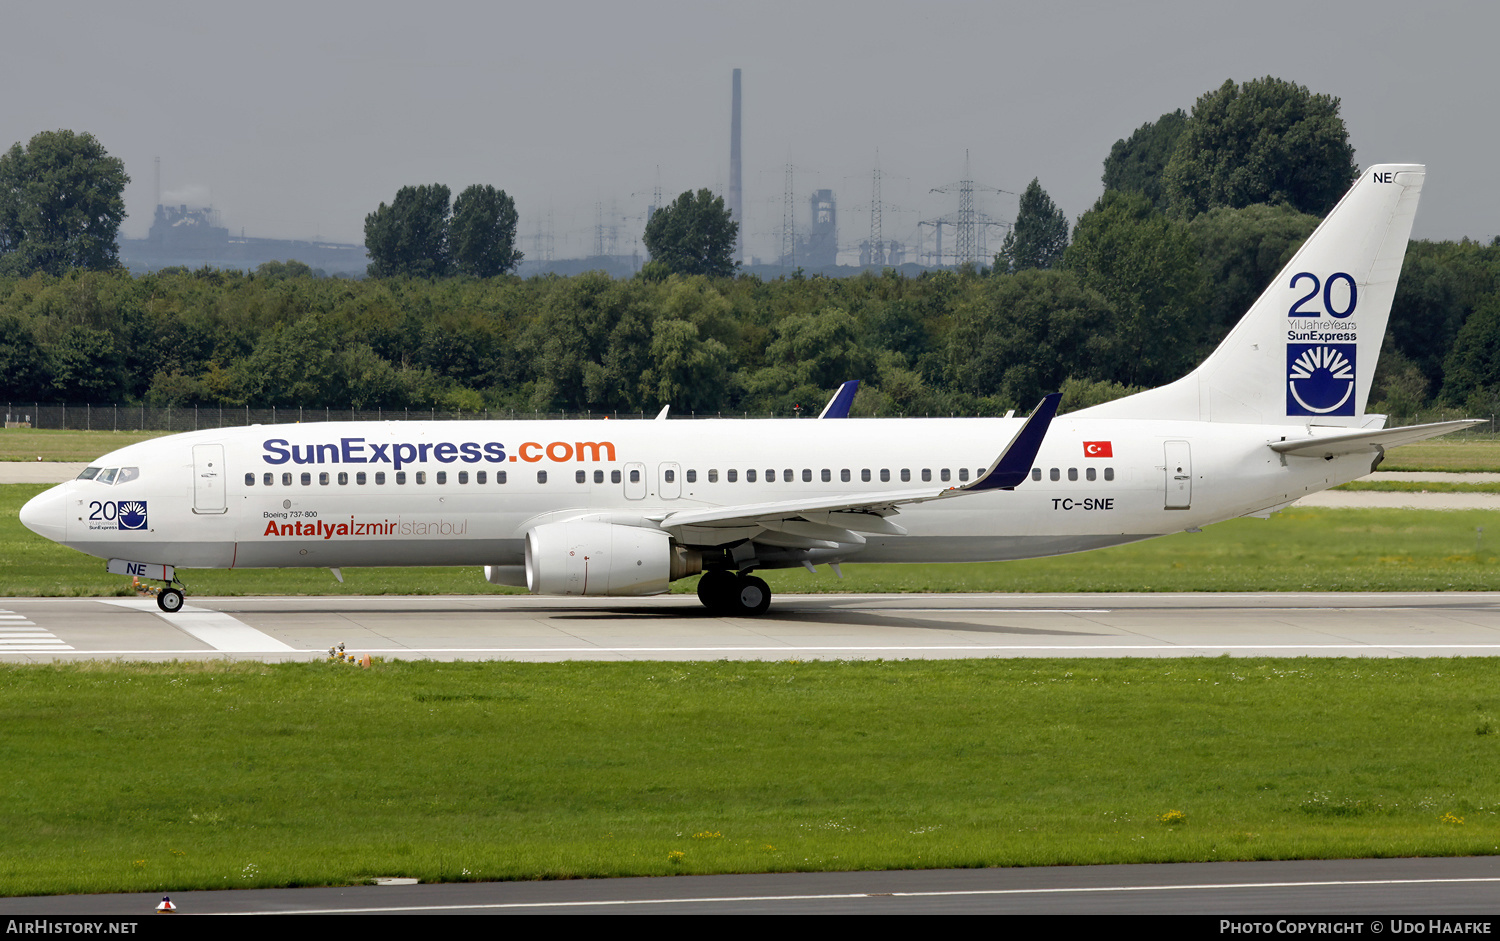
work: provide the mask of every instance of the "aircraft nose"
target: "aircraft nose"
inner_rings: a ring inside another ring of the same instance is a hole
[[[55,542],[62,542],[65,537],[65,525],[66,485],[60,485],[52,488],[34,497],[20,509],[19,518],[22,524],[35,533]]]

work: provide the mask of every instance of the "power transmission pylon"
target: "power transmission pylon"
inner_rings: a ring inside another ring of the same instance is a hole
[[[958,183],[932,189],[931,192],[946,194],[956,190],[959,196],[959,209],[953,217],[946,216],[940,221],[950,225],[955,231],[955,264],[979,264],[985,255],[987,242],[985,230],[990,225],[1003,224],[992,220],[976,208],[974,196],[976,189],[991,193],[1015,195],[1009,191],[974,183],[970,166],[969,153],[966,149],[964,176]],[[941,229],[939,229],[939,251],[941,251]],[[938,265],[944,260],[939,256]]]

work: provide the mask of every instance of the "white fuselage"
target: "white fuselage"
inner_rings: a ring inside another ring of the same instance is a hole
[[[1022,419],[737,420],[323,423],[235,428],[177,435],[129,446],[93,462],[97,468],[138,468],[138,475],[123,483],[76,479],[39,496],[25,511],[26,524],[61,543],[97,556],[193,568],[522,564],[526,531],[543,523],[582,518],[649,527],[682,510],[952,486],[981,475],[1021,427]],[[1370,472],[1369,453],[1335,458],[1282,457],[1267,446],[1305,427],[1116,419],[1060,418],[1048,430],[1031,475],[1012,491],[993,491],[901,507],[890,519],[907,535],[868,535],[863,545],[815,552],[813,561],[948,562],[1019,559],[1087,550],[1163,535],[1273,508]],[[753,533],[716,532],[697,544],[753,538]],[[798,564],[781,558],[758,567]]]

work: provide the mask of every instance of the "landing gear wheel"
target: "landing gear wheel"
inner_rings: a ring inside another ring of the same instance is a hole
[[[181,609],[184,603],[184,594],[176,588],[164,587],[157,595],[157,604],[164,613],[175,613]]]
[[[739,580],[733,573],[721,570],[709,570],[701,576],[697,589],[699,600],[705,607],[716,613],[731,613],[736,604],[736,597],[739,587]]]
[[[740,615],[757,616],[763,614],[768,610],[771,600],[771,592],[766,582],[755,576],[745,576],[740,579],[738,594],[736,598],[738,611]]]

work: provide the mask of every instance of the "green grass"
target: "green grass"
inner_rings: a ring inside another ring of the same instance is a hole
[[[12,428],[0,430],[0,461],[37,461],[77,462],[90,461],[104,454],[137,442],[163,436],[166,432],[49,430]]]
[[[382,874],[446,881],[757,871],[834,870],[1500,853],[1500,666],[1492,659],[1224,659],[718,663],[378,663],[368,671],[341,664],[86,664],[0,667],[0,765],[7,810],[0,818],[0,895],[355,883]]]
[[[1062,592],[1085,591],[1488,590],[1500,588],[1500,520],[1493,511],[1310,509],[1285,510],[1268,520],[1242,519],[1210,526],[1199,534],[1184,533],[1123,547],[1049,559],[969,564],[847,564],[841,581],[824,567],[813,576],[800,569],[763,572],[774,592]],[[182,570],[190,595],[484,594],[521,592],[488,584],[477,566],[345,570],[340,585],[326,569]],[[26,499],[46,488],[42,485],[0,485],[0,596],[101,596],[129,594],[128,579],[104,573],[104,562],[36,536],[20,525],[16,515]],[[674,583],[675,591],[694,592],[696,578]]]
[[[1392,449],[1379,468],[1384,471],[1500,472],[1500,441],[1493,437],[1456,438],[1446,437]]]

